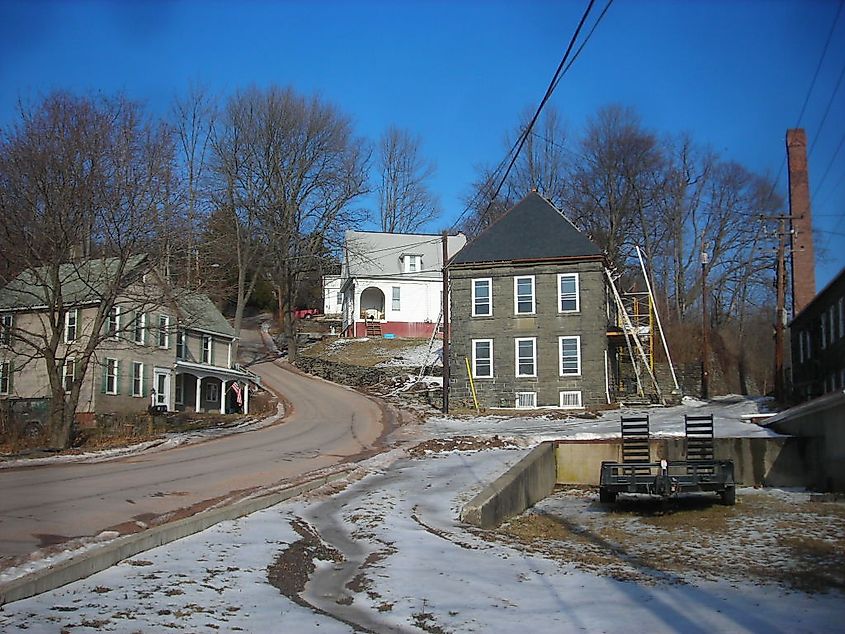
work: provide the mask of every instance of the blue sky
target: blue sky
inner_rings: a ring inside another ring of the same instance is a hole
[[[359,133],[374,140],[392,123],[422,135],[425,153],[438,164],[434,187],[442,201],[444,216],[429,229],[438,230],[459,216],[477,165],[498,163],[504,152],[502,140],[524,110],[538,103],[586,4],[586,0],[541,1],[317,2],[57,2],[0,0],[0,127],[14,121],[18,99],[32,100],[57,87],[82,92],[122,92],[145,103],[153,114],[165,114],[172,98],[194,81],[222,95],[249,85],[287,84],[304,93],[318,93],[352,117]],[[647,127],[659,132],[682,132],[757,171],[776,175],[785,155],[785,130],[795,126],[840,0],[745,0],[721,1],[617,0],[552,100],[568,122],[573,138],[596,109],[613,102],[636,107]],[[843,10],[801,124],[811,142],[819,135],[810,157],[811,190],[817,231],[817,284],[820,289],[845,265],[845,80],[830,101],[845,63],[845,14]],[[785,195],[787,180],[784,171],[777,187]],[[821,130],[822,115],[830,102],[830,111]],[[596,14],[605,0],[596,0]]]

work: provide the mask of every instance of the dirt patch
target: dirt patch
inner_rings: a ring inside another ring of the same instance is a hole
[[[477,451],[487,449],[514,448],[518,446],[510,441],[502,439],[497,434],[490,438],[484,438],[472,436],[459,436],[450,438],[434,439],[423,442],[408,450],[409,455],[416,458],[432,454],[456,451]]]
[[[532,510],[505,524],[495,532],[496,538],[522,549],[539,553],[597,574],[643,583],[686,583],[692,576],[709,580],[752,581],[762,584],[774,584],[807,592],[845,591],[845,503],[821,501],[797,494],[793,496],[764,491],[743,493],[734,507],[723,506],[709,497],[687,497],[663,502],[624,497],[614,506],[600,505],[594,489],[567,488],[548,498]]]
[[[403,357],[403,351],[429,344],[427,339],[388,339],[376,338],[346,339],[326,338],[301,351],[301,357],[318,358],[342,364],[366,367],[373,367],[381,363]]]
[[[303,538],[291,544],[285,549],[267,569],[268,581],[285,596],[301,605],[309,608],[313,607],[299,596],[316,567],[314,560],[331,561],[338,563],[343,562],[343,557],[340,552],[324,543],[315,529],[299,518],[291,523],[293,529]]]

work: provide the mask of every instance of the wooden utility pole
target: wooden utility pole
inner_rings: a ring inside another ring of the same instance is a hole
[[[786,236],[785,217],[781,216],[779,220],[778,233],[779,237],[776,268],[776,312],[775,335],[775,360],[774,375],[775,399],[783,403],[784,396],[784,341],[786,284],[785,279],[785,242]]]
[[[447,263],[448,261],[448,234],[444,231],[442,235],[442,322],[443,338],[442,343],[443,385],[442,390],[443,412],[448,415],[449,409],[449,379],[450,375],[449,368],[449,327],[450,323],[449,310],[449,292]]]
[[[708,357],[709,352],[708,345],[708,331],[707,298],[706,269],[709,258],[706,248],[706,244],[702,243],[701,262],[702,304],[702,347],[701,370],[701,399],[709,399],[709,380]]]

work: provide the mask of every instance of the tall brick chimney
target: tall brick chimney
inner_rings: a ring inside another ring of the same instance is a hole
[[[789,204],[792,228],[791,243],[792,258],[793,316],[801,312],[816,295],[815,276],[815,268],[810,201],[806,134],[804,128],[787,129],[786,143],[787,147],[789,187]]]

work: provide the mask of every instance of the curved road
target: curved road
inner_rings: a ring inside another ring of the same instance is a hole
[[[0,470],[0,565],[42,547],[96,534],[107,528],[134,533],[143,527],[194,512],[217,501],[290,480],[311,471],[371,454],[386,431],[393,425],[392,414],[376,402],[352,390],[305,375],[266,357],[257,332],[244,330],[240,358],[254,361],[249,368],[261,376],[264,385],[285,398],[289,411],[283,423],[183,447],[93,464],[62,464]]]

